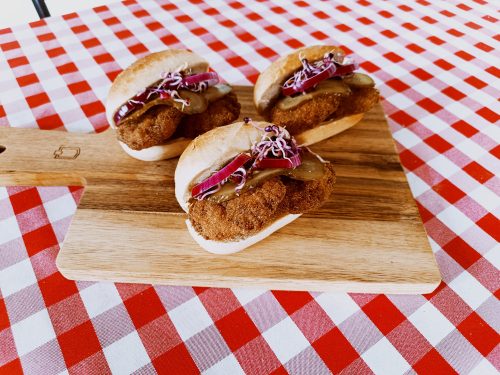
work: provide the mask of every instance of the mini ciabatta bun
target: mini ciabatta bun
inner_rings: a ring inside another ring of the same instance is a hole
[[[344,51],[338,47],[325,45],[316,45],[298,49],[290,54],[281,57],[275,61],[263,72],[259,76],[254,88],[254,103],[257,110],[260,114],[267,114],[279,96],[281,91],[281,87],[286,80],[302,67],[301,58],[305,58],[312,62],[323,58],[325,54],[330,52],[335,53],[344,53]]]
[[[186,224],[189,232],[195,241],[204,249],[215,254],[231,254],[242,250],[256,243],[261,241],[276,231],[290,223],[302,215],[300,214],[288,214],[275,221],[257,233],[244,239],[237,241],[229,241],[225,242],[219,241],[207,240],[196,231],[189,220],[186,220]]]
[[[188,69],[193,73],[200,73],[208,71],[209,66],[208,62],[195,53],[185,50],[170,49],[163,51],[152,53],[139,59],[128,67],[117,76],[112,85],[108,93],[106,104],[106,115],[108,122],[114,130],[116,127],[113,117],[118,108],[139,92],[158,81],[162,72],[173,72],[179,69]],[[191,140],[183,138],[169,140],[166,144],[154,146],[140,150],[134,150],[130,148],[122,142],[119,142],[123,149],[131,156],[137,159],[147,161],[156,161],[179,156]]]
[[[213,172],[219,170],[222,165],[242,152],[246,152],[251,148],[253,144],[261,139],[265,127],[272,124],[265,122],[261,122],[253,121],[253,125],[242,122],[238,122],[228,125],[215,128],[195,138],[187,147],[182,154],[178,162],[175,173],[175,193],[178,203],[186,213],[189,209],[188,204],[191,198],[191,189],[194,184],[199,182],[206,178]]]

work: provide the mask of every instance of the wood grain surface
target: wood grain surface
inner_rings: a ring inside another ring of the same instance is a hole
[[[377,106],[352,128],[328,140],[313,146],[313,150],[334,163],[337,179],[334,195],[321,209],[308,213],[261,242],[239,253],[230,255],[213,255],[199,248],[189,235],[185,225],[185,215],[175,200],[173,177],[177,159],[149,163],[132,159],[122,151],[111,129],[99,134],[83,134],[27,129],[0,128],[0,149],[6,148],[0,155],[0,185],[85,185],[85,192],[57,260],[60,271],[70,279],[103,280],[180,285],[231,287],[259,287],[268,289],[418,294],[431,292],[440,283],[440,275],[398,157],[381,107]],[[242,105],[242,115],[258,119],[252,104],[251,87],[236,87],[235,90]]]

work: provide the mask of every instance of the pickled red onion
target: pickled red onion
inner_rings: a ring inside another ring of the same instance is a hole
[[[290,169],[294,168],[298,166],[302,163],[301,158],[299,153],[298,153],[287,159],[265,158],[259,161],[257,165],[257,169],[277,168]]]
[[[263,129],[258,127],[252,123],[250,118],[245,118],[244,123],[249,123],[261,130],[265,132],[260,141],[254,143],[251,148],[251,156],[245,153],[239,154],[228,164],[223,168],[198,184],[193,187],[191,191],[191,196],[199,201],[219,191],[222,186],[229,181],[234,182],[236,194],[242,190],[248,178],[254,170],[273,168],[284,168],[289,169],[297,167],[302,163],[300,155],[300,148],[295,141],[285,129],[272,124]]]
[[[221,169],[213,174],[209,177],[193,187],[191,191],[191,195],[195,198],[211,189],[215,186],[224,182],[234,173],[242,166],[252,157],[244,153],[237,155],[231,162]]]
[[[341,77],[353,73],[359,66],[352,58],[343,56],[343,55],[329,53],[324,56],[324,59],[311,63],[305,58],[301,60],[302,64],[302,68],[295,72],[293,76],[286,80],[282,87],[282,95],[289,96],[299,93],[303,93],[307,90],[314,87],[324,80],[335,77]]]
[[[217,73],[213,72],[205,72],[203,73],[195,74],[185,77],[184,76],[183,83],[186,85],[191,85],[196,84],[202,82],[206,82],[208,86],[212,86],[217,84],[218,82],[219,84],[219,77]]]
[[[174,72],[163,72],[160,76],[161,80],[157,83],[144,89],[118,108],[113,117],[115,124],[118,124],[125,117],[139,108],[143,107],[146,103],[157,98],[166,99],[171,99],[185,106],[189,106],[189,101],[183,98],[179,95],[178,90],[183,89],[189,90],[195,92],[203,92],[209,87],[219,83],[219,75],[215,72],[207,72],[185,76],[179,71]]]

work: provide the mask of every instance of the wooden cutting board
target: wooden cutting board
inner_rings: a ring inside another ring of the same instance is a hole
[[[57,260],[58,268],[66,278],[82,280],[101,280],[180,285],[227,287],[256,287],[268,289],[418,294],[432,292],[440,282],[440,275],[417,209],[401,166],[381,106],[376,106],[358,125],[311,148],[333,162],[337,173],[337,181],[333,197],[320,209],[308,213],[263,241],[239,253],[230,255],[215,255],[201,250],[189,235],[184,222],[186,217],[174,198],[174,173],[177,159],[149,163],[132,159],[122,151],[111,129],[99,134],[84,134],[28,129],[0,128],[0,180],[0,185],[28,185],[32,186],[85,185],[85,191]],[[248,87],[235,87],[242,106],[242,115],[258,119],[252,104],[252,89]]]

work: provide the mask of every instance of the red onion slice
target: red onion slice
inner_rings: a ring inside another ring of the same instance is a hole
[[[212,188],[218,184],[224,181],[228,178],[242,166],[252,158],[248,155],[243,153],[236,157],[228,164],[223,168],[192,188],[191,195],[195,197],[203,193]]]
[[[287,87],[283,87],[282,90],[283,95],[290,96],[299,92],[303,92],[312,87],[329,78],[333,77],[337,69],[334,63],[331,63],[329,66],[317,74],[307,79],[300,82],[296,82],[294,85]]]
[[[351,74],[360,67],[359,66],[357,63],[352,63],[350,64],[337,66],[337,68],[334,74],[333,73],[333,77],[340,77]]]
[[[215,72],[207,72],[191,75],[183,78],[177,71],[172,73],[166,73],[162,75],[162,81],[158,84],[153,85],[145,89],[120,106],[113,116],[113,121],[117,124],[131,113],[145,105],[149,101],[157,98],[166,99],[176,99],[175,92],[180,89],[186,89],[195,92],[202,92],[209,87],[219,83],[219,75]]]
[[[260,160],[257,166],[257,169],[278,168],[282,168],[289,169],[299,166],[302,162],[299,154],[298,153],[286,159],[264,158]]]
[[[298,93],[302,93],[309,89],[313,88],[321,82],[332,77],[342,77],[353,73],[360,66],[351,58],[342,56],[339,58],[333,54],[331,53],[325,55],[323,59],[312,63],[309,63],[306,58],[301,61],[303,66],[300,70],[296,71],[282,86],[282,94],[286,96],[291,96]]]
[[[117,124],[125,117],[129,114],[142,107],[146,104],[150,95],[151,90],[152,89],[148,88],[143,91],[137,94],[121,106],[119,108],[115,113],[113,117],[115,124]]]
[[[195,74],[188,76],[183,79],[183,83],[186,85],[190,85],[202,82],[206,82],[208,86],[212,86],[217,84],[218,82],[219,84],[219,77],[217,73],[215,72],[203,72],[205,73]]]

